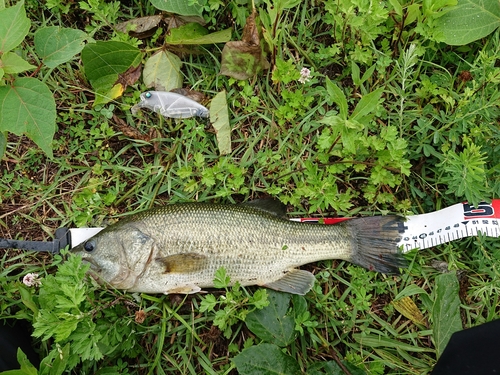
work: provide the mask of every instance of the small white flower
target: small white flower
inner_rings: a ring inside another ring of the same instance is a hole
[[[298,80],[299,82],[303,84],[306,82],[310,80],[310,76],[311,72],[310,70],[304,67],[305,68],[302,68],[300,72],[301,76]]]
[[[35,286],[39,286],[41,283],[41,282],[37,273],[29,273],[24,276],[23,281],[24,284],[29,287]]]

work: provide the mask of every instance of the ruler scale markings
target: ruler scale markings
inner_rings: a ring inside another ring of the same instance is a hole
[[[499,223],[500,215],[500,199],[494,199],[491,204],[482,202],[476,208],[466,203],[457,204],[431,213],[409,216],[405,224],[405,231],[402,239],[399,244],[405,252],[418,248],[423,249],[466,237],[475,236],[480,232],[488,236],[500,237],[500,227]]]

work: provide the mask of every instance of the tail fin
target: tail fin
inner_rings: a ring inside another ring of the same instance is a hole
[[[403,268],[407,267],[407,263],[397,245],[401,238],[405,228],[404,223],[404,218],[397,216],[373,216],[375,217],[356,218],[346,222],[347,227],[351,230],[354,244],[354,249],[351,262],[371,270],[384,273],[399,273],[399,268]]]

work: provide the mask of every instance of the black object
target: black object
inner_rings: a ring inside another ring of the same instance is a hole
[[[430,375],[466,375],[477,375],[500,374],[500,319],[474,327],[454,333]]]
[[[62,249],[71,244],[71,234],[68,228],[62,228],[56,229],[54,241],[24,241],[20,240],[0,239],[0,248],[20,249],[24,250],[41,251],[46,251],[55,254],[59,252]]]
[[[17,360],[17,351],[19,346],[27,356],[30,362],[37,368],[39,368],[40,362],[39,356],[35,352],[32,347],[32,338],[28,328],[30,323],[24,320],[12,319],[5,320],[0,320],[0,371],[5,371],[21,368]]]

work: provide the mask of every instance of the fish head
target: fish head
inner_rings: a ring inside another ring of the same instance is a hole
[[[82,257],[83,261],[90,264],[90,273],[94,278],[100,282],[108,283],[114,287],[120,289],[129,289],[133,287],[149,261],[150,256],[154,243],[153,239],[138,229],[127,226],[110,226],[84,242],[73,248],[71,252]]]

